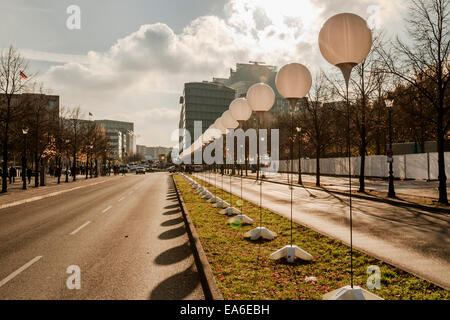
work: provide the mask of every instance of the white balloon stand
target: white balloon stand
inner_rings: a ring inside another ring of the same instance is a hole
[[[265,227],[258,227],[249,231],[244,234],[244,238],[248,238],[251,240],[257,240],[260,238],[262,238],[266,240],[273,240],[277,235],[275,232],[271,231]]]
[[[206,201],[213,204],[214,204],[218,202],[219,201],[221,201],[221,199],[213,195],[212,196],[209,200]]]
[[[323,296],[323,300],[385,300],[380,297],[358,286],[354,286],[353,288],[349,285],[333,291],[329,292]]]
[[[240,214],[241,212],[241,211],[233,207],[230,207],[226,208],[220,211],[219,214],[231,216],[231,215]]]
[[[281,259],[286,258],[288,263],[293,263],[297,257],[302,260],[309,261],[313,260],[313,256],[304,250],[294,245],[288,245],[276,251],[270,255],[270,259],[275,260],[279,260]]]
[[[228,224],[241,225],[253,225],[254,221],[249,217],[245,215],[240,214],[238,215],[233,217],[228,220]]]
[[[212,198],[214,196],[209,192],[207,193],[206,194],[202,196],[202,199],[208,200]]]
[[[213,207],[218,208],[226,208],[230,207],[230,203],[229,205],[226,201],[223,200],[218,201],[217,203],[213,204]]]

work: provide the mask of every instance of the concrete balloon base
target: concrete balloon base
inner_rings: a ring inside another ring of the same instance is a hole
[[[313,260],[313,256],[307,252],[297,246],[293,245],[288,245],[276,251],[270,255],[270,259],[277,260],[281,260],[279,259],[286,258],[288,263],[293,263],[296,257],[302,260],[309,261]]]
[[[214,196],[212,194],[208,192],[208,193],[203,196],[202,195],[202,199],[208,200],[212,198]]]
[[[241,214],[231,218],[228,220],[228,224],[239,225],[251,225],[254,223],[252,219],[249,217]]]
[[[380,297],[358,286],[350,287],[352,286],[347,286],[337,289],[328,293],[323,296],[323,300],[385,300]]]
[[[213,195],[209,200],[206,201],[213,204],[214,204],[218,202],[219,201],[221,201],[221,199]]]
[[[217,203],[213,204],[213,207],[218,208],[225,208],[230,207],[230,203],[229,205],[226,201],[223,200],[218,201]]]
[[[219,214],[225,215],[229,215],[229,216],[237,214],[240,214],[241,212],[241,211],[233,207],[230,207],[226,208],[220,211]]]
[[[275,232],[270,231],[270,230],[264,227],[258,227],[249,231],[244,234],[244,238],[248,238],[251,240],[257,240],[260,238],[262,238],[266,240],[272,240],[277,236]]]

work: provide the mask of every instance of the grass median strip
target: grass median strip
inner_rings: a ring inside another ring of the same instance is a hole
[[[290,220],[263,208],[263,225],[278,234],[277,238],[270,242],[261,241],[255,242],[244,239],[243,234],[255,226],[231,226],[227,223],[228,217],[217,214],[220,210],[201,198],[182,177],[175,175],[175,179],[197,231],[219,287],[225,299],[237,300],[242,299],[322,299],[323,294],[346,285],[350,284],[350,259],[349,248],[344,244],[294,223],[293,243],[312,254],[315,260],[310,263],[298,262],[291,264],[269,260],[269,255],[276,250],[290,243]],[[368,266],[378,266],[381,271],[381,289],[371,291],[385,299],[450,299],[450,292],[365,254],[354,250],[354,284],[367,289],[368,278],[372,275],[367,273]],[[258,206],[247,201],[243,201],[243,212],[259,224],[259,211]],[[203,181],[201,182],[215,194],[215,187]],[[233,195],[233,205],[239,208],[238,204],[239,198]],[[224,192],[224,198],[229,200],[229,193]]]

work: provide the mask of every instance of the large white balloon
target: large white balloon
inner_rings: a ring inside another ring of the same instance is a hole
[[[247,99],[243,98],[238,98],[233,101],[230,105],[229,110],[233,118],[238,121],[244,121],[248,120],[251,116],[252,112],[252,108],[249,105]]]
[[[275,100],[275,94],[272,88],[268,85],[264,83],[257,83],[250,87],[247,93],[247,99],[249,104],[253,111],[258,112],[264,112],[268,111],[273,107]]]
[[[275,82],[277,89],[281,95],[287,99],[293,99],[291,98],[299,99],[305,97],[309,91],[312,85],[312,78],[311,74],[307,68],[303,65],[298,63],[292,63],[284,66],[278,71]]]
[[[350,13],[342,13],[334,16],[327,20],[323,26],[319,34],[319,48],[324,58],[332,65],[337,66],[344,64],[352,64],[356,65],[362,62],[370,52],[372,44],[372,35],[371,31],[368,27],[366,21],[358,15]]]
[[[239,124],[232,116],[230,111],[228,110],[222,114],[221,121],[222,125],[227,129],[234,129],[238,127],[239,125]]]

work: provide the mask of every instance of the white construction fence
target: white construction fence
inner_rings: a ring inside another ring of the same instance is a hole
[[[438,153],[421,153],[419,154],[411,154],[394,156],[393,167],[394,177],[404,179],[413,179],[434,180],[438,179]],[[365,166],[365,177],[374,177],[387,178],[389,173],[389,165],[387,161],[387,157],[383,155],[378,155],[374,156],[367,156]],[[320,170],[321,174],[325,175],[348,176],[348,158],[324,158],[320,160]],[[312,174],[316,174],[316,159],[301,159],[301,168],[303,173]],[[291,170],[291,166],[287,160],[281,160],[276,163],[271,163],[271,167],[270,171],[287,172]],[[359,176],[360,172],[360,157],[351,157],[352,175]],[[450,178],[450,152],[445,152],[446,176]],[[293,160],[293,172],[298,172],[298,160]]]

